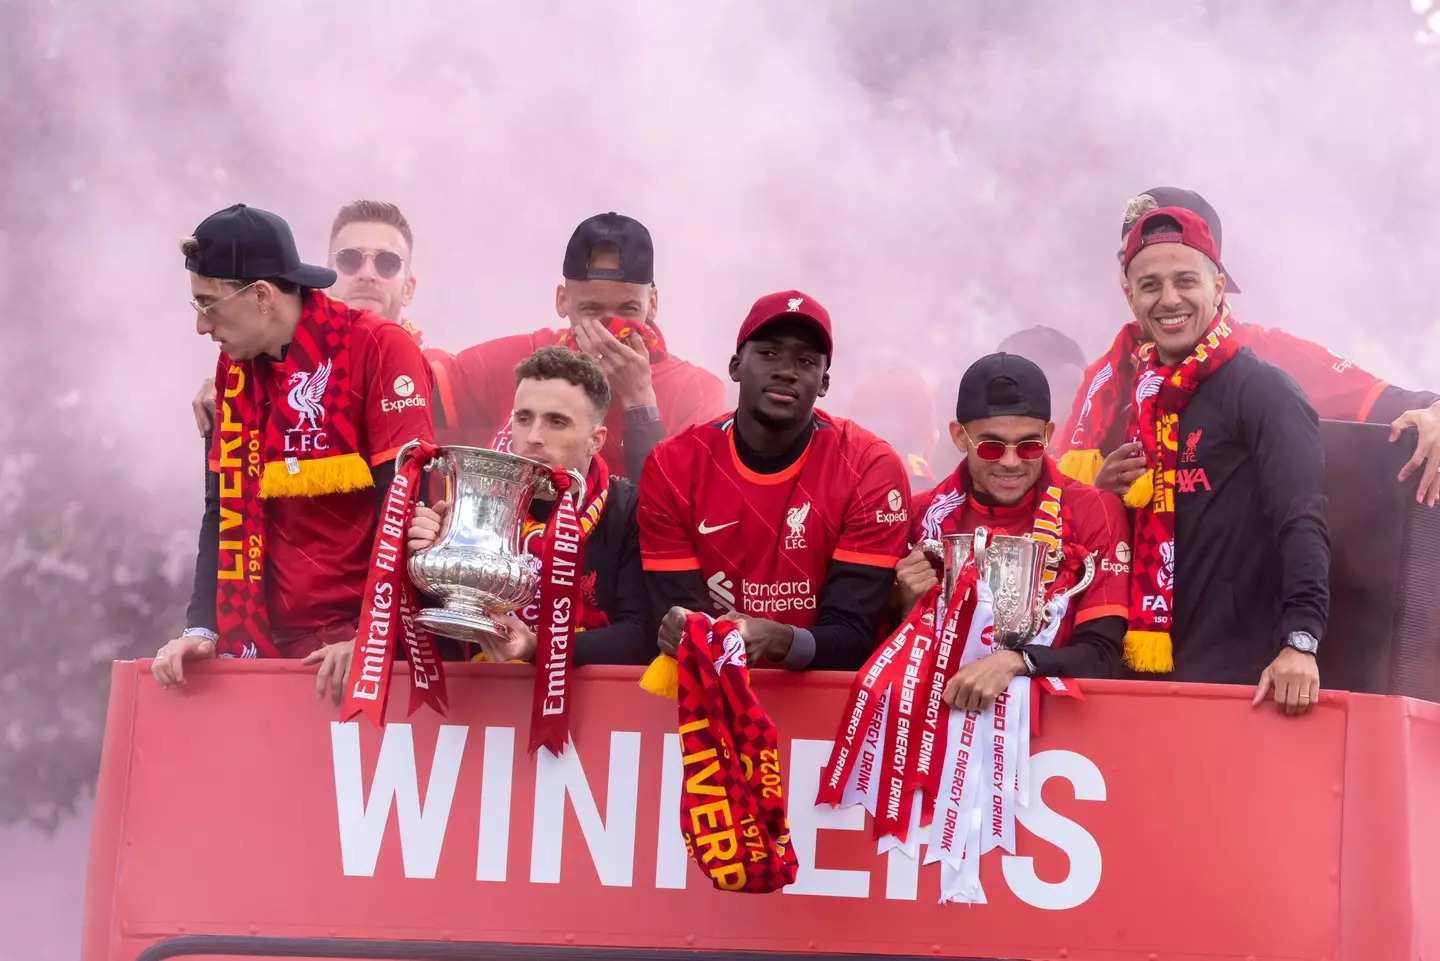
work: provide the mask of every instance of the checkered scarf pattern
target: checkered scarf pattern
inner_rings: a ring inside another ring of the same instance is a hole
[[[677,699],[685,777],[680,806],[680,827],[689,853],[718,889],[767,894],[794,882],[799,864],[790,843],[782,792],[778,737],[774,726],[748,684],[744,643],[731,621],[712,622],[705,614],[691,614],[686,620],[678,650],[679,693]]]

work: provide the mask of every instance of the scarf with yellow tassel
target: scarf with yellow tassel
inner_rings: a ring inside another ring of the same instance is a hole
[[[1079,398],[1062,434],[1061,473],[1092,484],[1104,459],[1099,448],[1121,414],[1128,391],[1133,397],[1125,438],[1141,441],[1148,469],[1123,496],[1127,506],[1136,509],[1129,628],[1125,637],[1125,662],[1136,671],[1165,674],[1174,668],[1170,633],[1175,563],[1174,491],[1178,454],[1177,436],[1179,415],[1201,384],[1223,366],[1241,346],[1226,304],[1222,301],[1218,314],[1189,356],[1171,368],[1161,364],[1153,343],[1144,339],[1138,322],[1125,325],[1104,358],[1086,372],[1086,394]]]
[[[282,361],[264,359],[235,361],[222,352],[216,369],[218,415],[210,452],[210,468],[219,474],[221,510],[217,607],[220,656],[279,656],[270,638],[263,586],[265,536],[263,500],[280,497],[315,497],[373,487],[369,464],[359,451],[357,423],[363,412],[351,387],[350,348],[351,310],[318,290],[310,292],[303,306],[301,318]]]

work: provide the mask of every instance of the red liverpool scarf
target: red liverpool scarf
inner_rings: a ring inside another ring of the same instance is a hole
[[[319,291],[306,298],[295,334],[278,365],[281,396],[273,396],[269,386],[276,375],[270,360],[233,361],[222,352],[216,369],[219,415],[209,456],[210,468],[219,474],[221,510],[217,602],[218,650],[219,656],[279,656],[270,636],[263,581],[265,540],[263,498],[324,495],[372,487],[370,467],[359,452],[356,422],[361,415],[351,392],[350,349],[351,311]]]
[[[714,622],[704,614],[689,614],[678,649],[679,689],[678,712],[684,776],[680,805],[680,825],[688,853],[720,890],[767,894],[794,882],[799,864],[791,846],[783,798],[778,735],[748,683],[744,640],[729,620]]]
[[[668,354],[663,334],[654,323],[638,323],[615,317],[605,317],[601,322],[616,339],[628,346],[628,339],[632,333],[639,333],[647,350],[652,364],[665,359]],[[571,330],[567,328],[557,332],[554,343],[577,350]]]
[[[341,715],[344,722],[362,714],[378,727],[385,723],[389,684],[396,647],[403,644],[412,673],[412,691],[407,714],[426,703],[443,716],[448,702],[444,678],[432,636],[417,628],[413,620],[420,607],[419,595],[406,570],[405,539],[422,487],[421,471],[437,452],[435,446],[418,440],[401,449],[379,521],[368,570],[360,621],[357,630]]]
[[[1173,367],[1162,366],[1151,342],[1138,342],[1138,323],[1125,326],[1106,359],[1088,374],[1086,397],[1067,425],[1066,445],[1073,448],[1061,458],[1061,469],[1099,456],[1098,443],[1110,433],[1127,397],[1133,397],[1125,437],[1141,441],[1149,469],[1125,494],[1126,505],[1136,509],[1129,627],[1125,639],[1125,660],[1135,671],[1164,674],[1174,668],[1170,633],[1175,571],[1174,508],[1175,477],[1179,459],[1177,431],[1179,416],[1202,383],[1232,358],[1242,345],[1230,320],[1228,308],[1223,301],[1215,319],[1189,356]]]

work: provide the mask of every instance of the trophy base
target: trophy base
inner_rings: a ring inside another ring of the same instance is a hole
[[[415,622],[421,629],[459,641],[478,645],[483,637],[504,642],[509,641],[509,632],[505,626],[478,610],[457,610],[443,607],[424,609],[416,615]]]

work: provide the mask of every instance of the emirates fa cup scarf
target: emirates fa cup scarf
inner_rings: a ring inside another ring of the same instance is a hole
[[[270,636],[263,581],[265,542],[263,499],[290,496],[313,497],[374,486],[369,466],[359,452],[356,424],[360,412],[352,409],[350,354],[351,311],[319,291],[308,294],[296,332],[279,365],[283,397],[272,397],[266,387],[273,375],[268,360],[235,361],[222,352],[216,370],[218,416],[209,454],[210,468],[219,474],[221,511],[217,597],[218,655],[235,657],[279,656]]]
[[[413,622],[420,606],[419,595],[406,570],[405,539],[421,490],[423,466],[435,456],[435,446],[418,440],[401,449],[394,478],[388,488],[371,555],[363,597],[364,606],[356,633],[341,715],[346,722],[361,714],[377,726],[384,726],[393,661],[397,647],[403,646],[411,669],[412,685],[408,714],[425,703],[443,715],[448,704],[444,678],[433,638]]]
[[[1105,362],[1089,376],[1086,399],[1072,416],[1074,426],[1066,425],[1072,449],[1060,458],[1061,469],[1079,470],[1099,457],[1098,445],[1113,429],[1129,390],[1132,400],[1125,438],[1141,441],[1149,470],[1125,494],[1125,504],[1136,509],[1129,626],[1125,639],[1125,662],[1138,672],[1163,673],[1174,669],[1170,632],[1174,585],[1175,555],[1174,495],[1179,457],[1177,432],[1179,416],[1202,383],[1230,360],[1242,345],[1223,300],[1217,315],[1190,355],[1172,368],[1162,365],[1151,342],[1139,342],[1139,324],[1128,324],[1117,337]]]
[[[589,536],[603,515],[609,492],[609,471],[603,459],[597,454],[592,459],[586,482],[587,507],[578,515],[581,543],[580,557],[584,557],[584,546]],[[578,598],[577,632],[608,626],[608,617],[595,607],[592,596],[588,596],[582,582]],[[548,523],[527,518],[522,527],[522,550],[538,557],[534,538],[544,535]],[[538,630],[541,608],[537,594],[535,601],[518,611],[517,615],[532,630]],[[485,662],[489,659],[482,651],[470,657],[473,662]]]
[[[569,683],[573,659],[573,639],[578,613],[577,595],[582,561],[582,534],[571,492],[571,478],[562,468],[552,468],[552,481],[558,492],[554,508],[546,524],[540,553],[541,569],[539,595],[540,614],[537,625],[536,670],[528,751],[532,753],[543,746],[556,756],[562,754],[569,737],[568,724],[572,693]]]
[[[680,803],[680,827],[688,852],[717,889],[750,893],[770,893],[794,882],[799,863],[791,846],[783,798],[778,735],[747,681],[745,643],[731,622],[694,613],[687,616],[677,654],[679,679],[678,711],[684,782]]]

